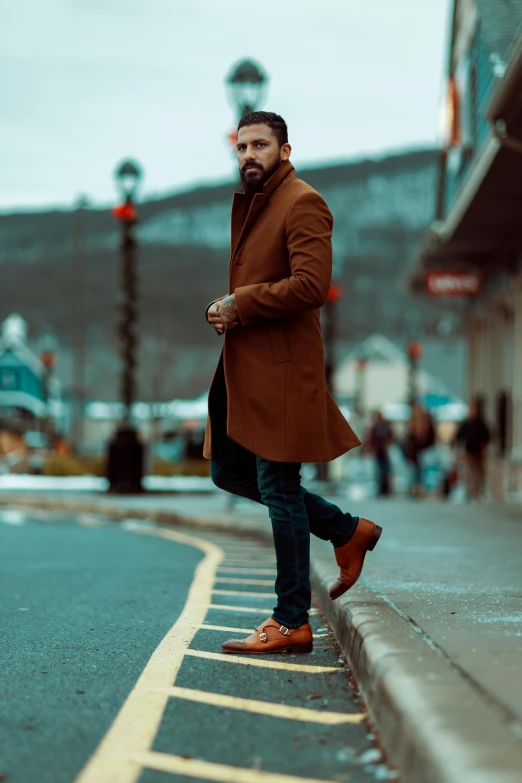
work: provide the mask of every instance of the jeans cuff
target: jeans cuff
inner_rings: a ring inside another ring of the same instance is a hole
[[[273,618],[282,626],[289,629],[296,629],[309,622],[309,617],[307,612],[305,618],[301,623],[294,623],[288,622],[283,620],[274,613]]]
[[[333,539],[332,542],[334,548],[339,548],[343,546],[350,541],[356,531],[359,520],[359,517],[352,517],[354,525],[352,531],[347,535],[343,537],[336,538],[335,541]]]

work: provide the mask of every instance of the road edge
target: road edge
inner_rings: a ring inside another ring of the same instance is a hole
[[[330,600],[328,590],[338,573],[335,562],[324,542],[313,540],[311,551],[311,575],[313,588],[323,611],[332,627],[368,710],[369,718],[377,730],[390,761],[399,771],[403,783],[494,783],[519,783],[522,766],[522,745],[509,726],[509,717],[485,697],[435,646],[409,618],[364,580],[335,603]],[[21,507],[77,513],[103,514],[116,519],[147,519],[162,525],[182,526],[271,540],[271,530],[264,521],[242,519],[241,527],[227,516],[188,516],[145,508],[118,510],[114,504],[103,499],[83,502],[0,494],[0,506],[13,505]]]

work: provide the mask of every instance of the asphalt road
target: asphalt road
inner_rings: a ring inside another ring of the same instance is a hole
[[[0,511],[0,571],[2,628],[0,682],[0,779],[13,783],[115,783],[158,783],[200,780],[256,782],[264,772],[266,783],[285,783],[285,775],[296,780],[365,781],[396,779],[384,762],[354,694],[353,685],[332,635],[317,612],[310,618],[316,636],[313,654],[296,656],[219,656],[223,639],[245,635],[270,613],[273,602],[273,552],[261,543],[220,535],[170,531],[130,522],[122,527],[100,517],[40,514],[35,516],[14,510]]]

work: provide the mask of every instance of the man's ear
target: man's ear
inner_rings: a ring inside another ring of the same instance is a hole
[[[280,151],[280,158],[281,162],[286,161],[289,159],[291,152],[291,147],[289,143],[286,143],[281,146]]]

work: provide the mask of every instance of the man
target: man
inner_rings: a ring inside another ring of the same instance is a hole
[[[490,438],[490,432],[481,414],[480,407],[476,401],[472,401],[469,407],[468,417],[461,424],[457,432],[455,439],[457,446],[462,448],[464,452],[466,490],[468,499],[478,499],[483,492],[485,482],[486,466],[486,453]]]
[[[378,497],[390,496],[391,492],[391,463],[389,453],[389,448],[393,442],[393,432],[390,424],[384,417],[381,411],[375,411],[373,418],[373,422],[369,436],[369,444],[375,460],[376,470],[378,482]]]
[[[382,530],[370,521],[356,518],[302,488],[300,481],[300,463],[332,460],[360,443],[326,389],[319,309],[326,300],[331,280],[332,253],[331,246],[332,216],[321,196],[297,177],[289,160],[291,149],[284,120],[274,113],[256,112],[246,115],[238,125],[237,154],[244,193],[235,193],[232,210],[232,241],[229,271],[229,295],[213,302],[207,307],[207,319],[218,334],[225,334],[224,348],[211,385],[204,456],[211,459],[211,475],[217,487],[266,505],[272,522],[277,563],[277,604],[272,615],[246,640],[231,640],[222,645],[225,652],[268,653],[285,651],[310,652],[313,645],[308,616],[311,600],[309,569],[309,532],[333,543],[341,575],[330,592],[333,599],[343,594],[359,577],[366,552],[376,544]]]

